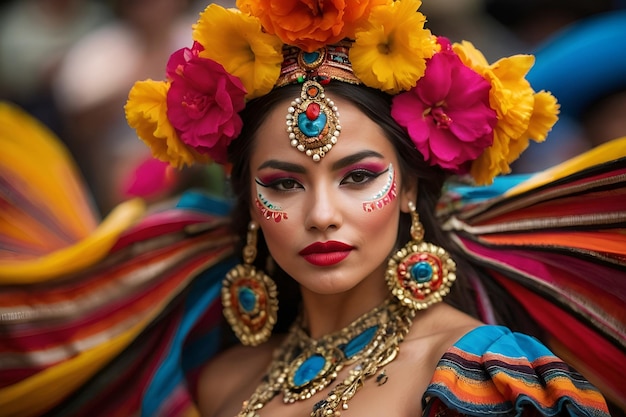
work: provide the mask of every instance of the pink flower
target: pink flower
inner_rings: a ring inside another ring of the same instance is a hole
[[[171,85],[167,94],[167,116],[182,141],[188,146],[203,154],[207,154],[218,163],[226,163],[226,150],[231,141],[239,135],[242,127],[242,121],[238,113],[244,108],[246,91],[239,79],[225,71],[223,66],[212,60],[199,57],[198,53],[202,48],[197,42],[192,49],[184,48],[172,54],[167,66],[167,74],[171,81]]]
[[[130,197],[138,197],[149,198],[167,194],[173,189],[177,182],[177,173],[168,162],[161,161],[152,157],[149,157],[140,163],[126,179],[123,190],[125,196]]]
[[[435,54],[428,62],[424,75],[412,89],[393,98],[391,114],[398,123],[406,129],[418,150],[431,165],[436,165],[458,174],[469,172],[469,162],[477,158],[493,141],[493,130],[497,121],[496,113],[489,105],[489,97],[490,83],[471,69],[464,65],[460,59],[452,50],[448,41],[440,38],[441,52]]]
[[[192,48],[183,48],[178,50],[171,54],[171,55],[166,66],[166,76],[171,80],[183,76],[183,72],[186,65],[193,59],[198,58],[200,52],[204,51],[204,47],[198,42],[194,41]]]

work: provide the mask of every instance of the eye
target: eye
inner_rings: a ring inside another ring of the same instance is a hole
[[[290,179],[283,179],[281,180],[275,181],[271,184],[270,185],[271,188],[282,191],[285,190],[290,190],[298,188],[302,188],[302,187],[296,180]]]
[[[359,169],[349,173],[342,179],[341,184],[363,184],[368,182],[378,177],[382,173],[377,173],[367,170],[363,169]]]
[[[279,178],[274,180],[273,180],[268,183],[263,183],[260,179],[255,179],[256,183],[263,187],[278,191],[289,191],[301,188],[303,188],[301,184],[297,180],[290,178]]]

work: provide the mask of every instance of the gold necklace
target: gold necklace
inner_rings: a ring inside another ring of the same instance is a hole
[[[310,415],[314,417],[340,416],[339,408],[348,409],[347,403],[356,393],[366,380],[376,374],[378,370],[395,359],[399,350],[399,346],[410,329],[416,311],[398,303],[394,298],[386,300],[383,304],[360,317],[344,329],[315,340],[311,338],[303,327],[301,319],[296,320],[283,343],[275,353],[268,372],[249,400],[245,401],[238,417],[259,417],[258,411],[273,398],[281,393],[285,404],[308,399],[335,381],[339,371],[348,365],[355,364],[346,378],[332,389],[326,398],[316,403]]]

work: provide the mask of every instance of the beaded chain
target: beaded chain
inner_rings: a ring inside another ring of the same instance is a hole
[[[388,299],[383,304],[360,317],[344,329],[315,340],[310,337],[302,324],[303,320],[299,318],[292,326],[284,342],[275,353],[268,372],[249,400],[245,401],[238,417],[259,417],[258,411],[273,398],[282,393],[284,403],[288,404],[308,399],[335,381],[339,372],[346,366],[354,364],[345,379],[334,387],[326,397],[315,404],[311,413],[312,417],[339,416],[341,411],[348,408],[348,402],[364,384],[365,380],[375,375],[383,367],[395,359],[399,351],[399,346],[409,330],[416,312],[392,299]]]

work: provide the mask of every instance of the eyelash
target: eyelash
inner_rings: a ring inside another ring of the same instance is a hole
[[[388,171],[388,168],[377,173],[369,170],[360,168],[349,172],[344,176],[340,182],[340,185],[358,186],[361,185],[366,184]],[[255,179],[256,183],[260,186],[281,192],[289,192],[296,189],[300,189],[304,188],[296,179],[290,178],[280,178],[264,184],[260,179]],[[354,175],[363,175],[363,181],[354,181]],[[292,187],[285,187],[288,183]],[[352,179],[352,181],[348,180]]]
[[[352,171],[345,175],[340,184],[345,185],[360,185],[365,184],[377,178],[384,173],[387,172],[387,169],[377,173],[366,169],[356,169]],[[346,180],[353,177],[355,175],[364,175],[364,180],[357,182],[346,182]]]
[[[267,184],[263,183],[258,179],[255,180],[257,184],[263,187],[282,192],[288,192],[300,188],[304,188],[298,182],[298,181],[292,178],[280,178],[275,180],[274,180]],[[284,188],[285,183],[292,183],[295,187],[288,188]]]

